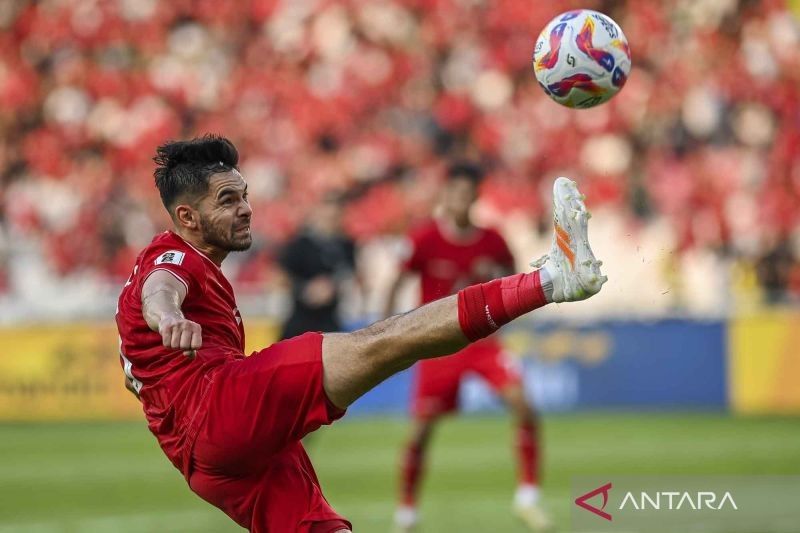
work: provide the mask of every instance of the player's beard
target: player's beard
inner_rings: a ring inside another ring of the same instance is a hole
[[[238,232],[237,229],[243,226],[225,226],[217,224],[201,215],[200,218],[202,238],[204,242],[219,249],[231,252],[234,251],[243,251],[249,249],[252,244],[252,237],[250,232]]]

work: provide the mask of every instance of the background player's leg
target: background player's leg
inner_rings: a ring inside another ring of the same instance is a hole
[[[551,527],[551,521],[539,504],[539,473],[540,451],[538,428],[538,418],[535,411],[526,400],[523,387],[519,382],[505,387],[498,392],[514,417],[517,428],[515,446],[517,454],[518,476],[518,485],[514,500],[514,509],[518,516],[531,528],[537,530],[543,530]]]
[[[538,487],[539,481],[539,457],[538,424],[537,416],[534,410],[525,400],[523,388],[518,383],[507,387],[500,391],[500,395],[514,417],[515,423],[517,428],[515,445],[518,459],[518,482],[520,487]]]
[[[395,516],[396,524],[401,531],[408,531],[414,528],[418,521],[417,508],[417,500],[419,489],[425,470],[427,450],[437,419],[416,419],[412,422],[410,438],[403,453],[401,468],[401,501]]]

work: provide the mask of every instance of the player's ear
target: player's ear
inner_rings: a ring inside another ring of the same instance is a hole
[[[197,211],[187,204],[176,205],[173,211],[175,222],[179,227],[183,227],[187,229],[197,229],[199,224]]]

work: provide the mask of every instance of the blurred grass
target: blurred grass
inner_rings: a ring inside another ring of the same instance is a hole
[[[113,423],[105,424],[0,424],[0,532],[211,532],[242,531],[223,514],[192,495],[179,474],[167,461],[143,423]],[[544,500],[561,524],[566,524],[569,508],[570,476],[600,474],[800,474],[800,420],[791,418],[735,418],[720,414],[583,414],[546,417],[544,428],[545,465]],[[511,450],[511,426],[505,418],[468,417],[445,421],[435,438],[421,506],[424,522],[421,532],[468,531],[523,531],[508,512],[515,479]],[[352,520],[358,532],[388,532],[395,499],[396,469],[406,429],[403,419],[347,419],[319,432],[308,445],[327,496],[337,510]]]

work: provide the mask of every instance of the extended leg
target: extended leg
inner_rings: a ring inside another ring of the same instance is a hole
[[[470,342],[491,334],[504,324],[551,301],[560,302],[583,300],[599,292],[606,279],[600,272],[600,262],[595,259],[588,242],[587,226],[589,214],[574,182],[560,177],[554,184],[554,235],[550,253],[537,264],[541,269],[528,274],[519,274],[462,290],[459,294],[436,301],[402,315],[395,316],[356,332],[344,334],[325,334],[323,343],[324,388],[330,400],[338,407],[345,408],[366,392],[390,376],[412,365],[415,361],[454,353]]]

